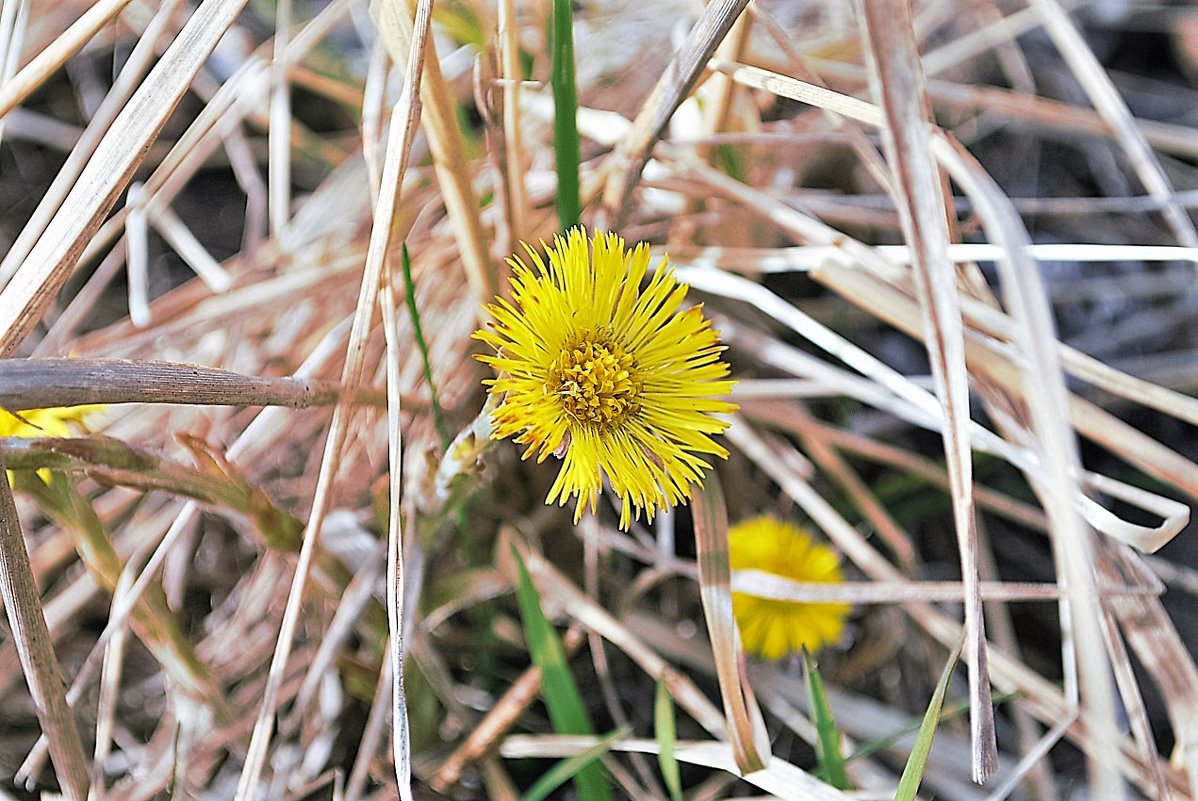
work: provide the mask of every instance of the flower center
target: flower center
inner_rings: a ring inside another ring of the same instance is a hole
[[[585,334],[568,343],[549,372],[547,387],[550,392],[558,397],[565,411],[578,422],[608,429],[618,426],[639,410],[641,385],[635,360],[617,343],[599,334]]]

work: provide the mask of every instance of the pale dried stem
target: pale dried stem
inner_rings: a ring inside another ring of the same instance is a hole
[[[27,0],[4,0],[0,7],[0,86],[6,84],[12,77],[18,68],[23,41],[29,15],[29,5]],[[5,125],[9,118],[8,114],[0,114],[0,139],[2,141]],[[4,281],[0,280],[0,286]]]
[[[923,54],[920,60],[926,75],[936,75],[994,48],[1005,75],[1013,87],[1022,92],[1033,93],[1036,87],[1031,69],[1015,41],[1017,37],[1039,25],[1038,15],[1034,9],[1025,8],[1004,17],[993,2],[972,3],[968,8],[984,25]]]
[[[154,140],[209,54],[240,11],[246,0],[213,0],[198,8],[110,127],[57,212],[6,287],[0,293],[0,357],[10,355],[36,323],[72,271],[87,244],[144,157],[148,144]]]
[[[769,742],[759,708],[746,676],[745,658],[733,609],[728,538],[728,519],[724,496],[717,474],[711,473],[702,486],[697,487],[692,500],[701,602],[710,640],[730,742],[737,766],[745,774],[765,767],[769,754]]]
[[[472,290],[480,303],[490,300],[498,291],[497,275],[491,260],[478,210],[479,205],[467,167],[464,145],[453,108],[453,99],[441,71],[435,44],[430,44],[424,66],[425,78],[420,87],[420,95],[425,107],[421,122],[428,138],[445,206],[453,225],[463,267]],[[412,12],[418,0],[373,0],[370,8],[383,34],[383,40],[395,63],[405,61],[413,46]]]
[[[748,4],[748,0],[714,0],[705,6],[701,16],[642,106],[632,127],[605,163],[604,170],[607,176],[603,201],[610,228],[620,228],[632,192],[647,162],[651,150],[676,110],[692,89],[709,59]]]
[[[524,146],[523,116],[520,104],[522,74],[520,60],[519,31],[514,0],[498,0],[498,18],[501,73],[504,79],[503,94],[503,116],[506,177],[505,183],[510,216],[508,221],[512,245],[530,235],[528,219],[530,207],[525,178],[528,161]]]
[[[902,0],[861,0],[858,8],[874,94],[879,98],[886,120],[882,130],[905,239],[912,251],[914,281],[923,320],[923,336],[944,418],[943,439],[962,573],[967,591],[964,606],[966,635],[964,657],[970,668],[970,719],[974,781],[982,784],[997,767],[997,748],[990,689],[983,608],[979,588],[978,546],[972,494],[972,458],[969,429],[969,387],[955,269],[947,255],[948,235],[940,178],[928,146],[930,130],[926,117],[927,102],[908,4]]]
[[[291,90],[285,56],[292,24],[292,0],[275,0],[275,33],[270,75],[271,79],[268,175],[268,214],[271,234],[278,238],[284,229],[290,216],[291,166],[291,134],[292,124],[290,94]]]
[[[66,701],[62,671],[54,650],[31,569],[22,531],[6,473],[0,465],[0,590],[13,639],[33,701],[39,724],[48,739],[50,754],[60,783],[70,801],[84,801],[88,794],[89,770],[72,710]]]
[[[102,766],[111,752],[124,663],[125,649],[128,638],[129,628],[122,626],[116,629],[104,650],[100,681],[100,689],[96,719],[96,738],[94,750],[92,785],[93,795],[96,799],[102,799],[106,791]],[[112,597],[114,607],[121,602],[132,585],[130,572],[126,570],[122,573]]]
[[[100,0],[88,8],[74,23],[14,76],[0,85],[0,118],[18,105],[60,68],[111,20],[129,4],[130,0]]]
[[[983,592],[992,638],[998,647],[1008,653],[1021,653],[1021,647],[1010,607],[987,598]],[[1047,761],[1037,760],[1027,771],[1027,790],[1040,801],[1056,801],[1057,795],[1051,766]],[[1018,743],[1023,756],[1033,752],[1040,737],[1040,729],[1031,714],[1019,704],[1012,704],[1010,710],[1018,737]],[[998,580],[1000,573],[986,521],[979,517],[978,530],[980,578],[985,582]],[[1154,591],[1162,589],[1154,584],[1147,589]],[[1059,590],[1059,585],[1053,583],[1052,588]]]
[[[399,795],[402,801],[411,801],[410,741],[404,678],[405,592],[404,549],[401,513],[403,490],[400,473],[402,462],[401,409],[401,346],[397,315],[397,299],[392,286],[391,273],[384,268],[379,298],[386,344],[386,368],[388,436],[388,525],[386,573],[386,599],[389,635],[388,651],[392,677],[392,753]],[[423,57],[423,45],[427,41],[431,8],[431,2],[424,2],[419,7],[417,20],[414,27],[415,44],[408,68],[419,72],[419,64]]]
[[[736,90],[736,84],[725,75],[717,73],[711,76],[705,88],[708,93],[708,100],[703,109],[703,133],[712,134],[725,130],[728,126],[729,116]],[[732,61],[740,61],[748,44],[753,16],[742,13],[737,17],[728,33],[716,50],[716,58]]]
[[[420,85],[424,70],[429,8],[426,1],[417,17],[417,24],[423,25],[422,35],[412,41],[403,93],[392,112],[387,148],[362,281],[349,338],[342,380],[346,393],[335,408],[326,441],[312,506],[281,626],[236,796],[239,801],[252,798],[266,758],[279,694],[295,634],[310,566],[331,497],[333,483],[341,462],[342,451],[353,414],[354,397],[364,375],[366,344],[394,230],[392,224],[416,126],[420,116]],[[397,671],[396,685],[402,680],[402,674]],[[390,512],[398,519],[397,506]]]
[[[370,765],[378,749],[379,741],[385,728],[389,706],[388,701],[392,699],[392,668],[389,660],[383,660],[379,673],[363,733],[359,743],[359,748],[345,786],[344,801],[359,801],[367,782]]]
[[[1087,45],[1080,32],[1056,0],[1029,0],[1029,5],[1037,10],[1045,29],[1104,120],[1114,130],[1116,138],[1131,162],[1133,169],[1148,192],[1164,202],[1163,212],[1167,223],[1181,244],[1188,247],[1198,247],[1198,233],[1185,210],[1172,198],[1173,188],[1144,135],[1136,126],[1132,114],[1097,58]]]
[[[128,308],[130,321],[133,326],[143,328],[151,324],[151,312],[149,306],[149,246],[148,242],[149,232],[148,217],[145,206],[145,193],[141,182],[135,182],[129,186],[126,206],[129,210],[125,223],[124,235],[127,246],[126,277],[128,288]]]
[[[0,264],[0,288],[4,287],[28,254],[80,174],[98,144],[153,62],[168,30],[181,5],[183,0],[165,0],[139,39],[121,71],[51,184],[42,197],[34,214],[25,225]]]

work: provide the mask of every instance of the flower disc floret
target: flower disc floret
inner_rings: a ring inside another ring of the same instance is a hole
[[[545,249],[545,258],[525,244],[526,259],[512,258],[511,300],[499,298],[487,308],[493,322],[474,336],[494,348],[494,353],[478,357],[497,371],[499,377],[487,381],[491,393],[503,398],[492,418],[495,438],[511,437],[527,447],[523,455],[542,461],[555,453],[563,463],[546,501],[562,504],[576,497],[575,520],[588,504],[594,511],[605,477],[622,502],[621,526],[627,528],[643,511],[649,520],[659,508],[685,503],[710,466],[702,455],[726,456],[728,452],[711,438],[727,429],[728,422],[713,415],[734,411],[736,406],[720,398],[732,389],[728,366],[719,358],[723,348],[700,307],[681,309],[687,291],[664,262],[646,282],[650,253],[643,243],[628,252],[615,234],[598,234],[589,242],[583,229],[577,227]]]
[[[594,426],[602,430],[610,430],[623,424],[639,409],[639,398],[643,383],[634,359],[618,343],[605,336],[588,333],[581,335],[578,343],[565,348],[548,376],[547,391],[558,394],[563,409],[579,424]]]

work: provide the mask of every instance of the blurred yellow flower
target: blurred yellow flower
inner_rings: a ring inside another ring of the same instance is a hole
[[[68,437],[74,434],[88,433],[84,424],[86,418],[106,408],[104,404],[89,404],[79,406],[42,409],[22,410],[17,415],[0,407],[0,437],[36,438],[47,437]],[[51,475],[50,470],[40,469],[36,473],[45,483],[49,484]],[[9,481],[12,482],[12,474],[9,470]]]
[[[761,598],[733,592],[733,608],[746,650],[770,660],[776,660],[805,648],[813,652],[824,645],[839,640],[852,607],[845,603],[805,603]],[[765,515],[740,522],[729,529],[730,564],[733,570],[756,570],[803,582],[820,583],[838,583],[843,581],[837,553],[830,547],[817,542],[801,527]]]
[[[0,437],[38,438],[43,437],[66,437],[86,430],[83,425],[86,417],[104,409],[104,405],[91,404],[81,406],[26,410],[19,412],[19,416],[0,407]]]
[[[625,530],[643,510],[650,521],[657,509],[684,503],[710,467],[699,454],[727,457],[727,451],[709,436],[723,432],[729,424],[711,415],[736,410],[736,405],[718,398],[730,392],[729,367],[718,358],[723,348],[700,307],[678,311],[688,290],[663,263],[640,292],[649,264],[649,248],[643,243],[626,252],[623,240],[614,234],[596,234],[589,244],[584,229],[577,226],[547,248],[548,264],[525,243],[532,268],[518,257],[512,258],[512,301],[499,298],[487,308],[494,322],[474,335],[497,351],[479,358],[497,371],[500,377],[487,381],[489,391],[504,398],[492,417],[495,438],[511,437],[528,446],[522,458],[535,454],[539,463],[553,453],[564,461],[545,502],[562,504],[576,496],[575,522],[588,504],[594,512],[605,475],[622,503],[620,524]]]

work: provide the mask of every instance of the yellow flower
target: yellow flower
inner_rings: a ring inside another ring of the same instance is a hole
[[[562,504],[576,496],[575,522],[588,504],[594,512],[605,475],[622,503],[620,526],[626,530],[642,510],[650,521],[658,509],[683,503],[711,467],[699,454],[727,455],[727,451],[710,438],[730,425],[711,414],[735,411],[736,405],[718,398],[730,392],[729,367],[718,358],[723,346],[699,306],[679,311],[687,290],[663,264],[640,292],[649,262],[649,249],[643,242],[629,253],[615,234],[596,234],[590,244],[579,226],[547,248],[548,264],[525,243],[532,268],[518,257],[512,258],[512,301],[499,299],[487,308],[494,322],[474,336],[495,348],[497,354],[478,357],[500,374],[487,382],[490,392],[504,397],[492,418],[495,438],[515,437],[515,442],[528,445],[523,458],[536,454],[538,463],[553,453],[564,461],[545,502]]]
[[[84,424],[86,418],[106,408],[104,404],[90,404],[71,407],[25,410],[19,412],[19,416],[0,407],[0,437],[34,438],[49,437],[67,437],[80,432],[87,433]],[[36,474],[48,485],[51,479],[51,471],[44,469],[39,469]],[[11,470],[8,474],[10,484],[13,480]]]
[[[0,437],[38,438],[43,437],[66,437],[83,430],[83,423],[86,417],[105,408],[103,404],[80,405],[82,406],[26,410],[19,412],[19,416],[0,407]]]
[[[746,649],[767,659],[775,660],[806,647],[810,652],[841,638],[851,606],[845,603],[805,603],[761,598],[733,592],[733,609]],[[843,580],[837,554],[832,548],[817,542],[799,526],[762,516],[740,522],[729,529],[730,564],[733,570],[758,570],[802,582],[821,583],[838,583]]]

